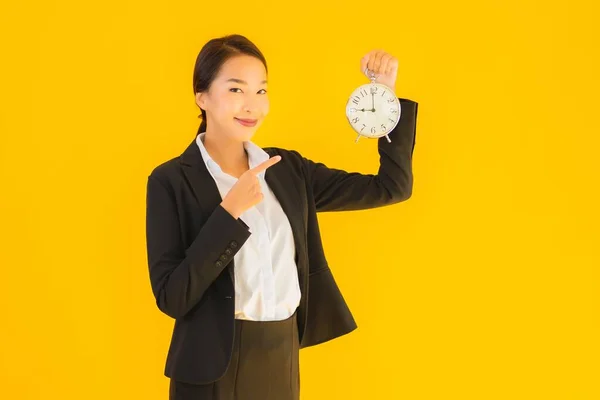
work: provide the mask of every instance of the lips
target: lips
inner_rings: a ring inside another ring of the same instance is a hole
[[[243,119],[235,118],[239,123],[245,126],[251,127],[256,125],[257,121],[256,119]]]

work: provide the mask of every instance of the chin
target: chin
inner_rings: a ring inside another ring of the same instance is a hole
[[[253,137],[260,126],[260,122],[258,122],[256,126],[252,127],[247,127],[238,125],[235,129],[234,131],[236,136],[242,140],[249,140]]]

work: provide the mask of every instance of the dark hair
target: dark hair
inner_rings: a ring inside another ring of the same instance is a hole
[[[229,58],[242,54],[253,56],[262,61],[267,71],[267,64],[265,58],[257,46],[244,36],[237,34],[233,34],[222,37],[212,39],[205,44],[197,56],[193,76],[193,85],[194,95],[198,92],[203,92],[209,89],[210,85],[216,76],[220,68]],[[196,135],[206,130],[207,118],[205,110],[201,109],[201,113],[202,121],[200,126]]]

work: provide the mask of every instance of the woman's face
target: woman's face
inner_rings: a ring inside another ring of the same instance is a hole
[[[240,141],[247,141],[251,138],[269,112],[269,101],[267,93],[267,77],[265,67],[259,59],[246,55],[239,55],[231,58],[226,61],[211,84],[207,92],[196,94],[196,103],[207,113],[207,125],[210,129]],[[244,124],[240,120],[253,120],[248,124]]]

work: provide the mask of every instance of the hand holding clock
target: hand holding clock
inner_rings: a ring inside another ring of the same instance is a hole
[[[346,116],[351,126],[358,134],[356,141],[362,136],[370,138],[377,138],[385,136],[389,143],[391,140],[388,135],[395,127],[400,119],[401,105],[395,93],[395,84],[398,71],[398,60],[390,54],[382,50],[375,49],[362,56],[360,63],[362,72],[369,77],[371,83],[361,85],[352,92],[346,105]]]
[[[390,54],[382,50],[375,49],[363,56],[360,63],[361,71],[370,78],[367,71],[373,71],[377,77],[375,82],[383,84],[395,91],[395,84],[397,76],[399,63],[397,58],[394,57]]]

